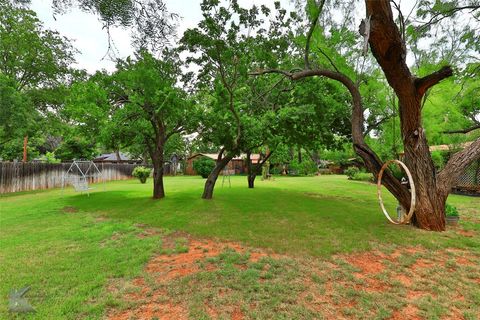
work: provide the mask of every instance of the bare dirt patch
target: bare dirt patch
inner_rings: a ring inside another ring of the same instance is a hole
[[[418,259],[412,266],[413,271],[414,270],[417,269],[423,269],[430,268],[434,266],[434,262],[421,258],[422,259]]]
[[[465,237],[473,237],[477,234],[474,231],[468,230],[459,229],[458,232],[461,235]]]
[[[411,286],[412,284],[412,279],[409,277],[405,275],[401,274],[394,276],[394,279],[398,281],[403,285],[407,287]]]
[[[380,253],[372,252],[367,252],[363,253],[350,255],[345,257],[345,260],[352,265],[362,270],[362,273],[367,274],[373,274],[382,272],[385,268],[384,264],[380,261],[384,259],[384,255]]]
[[[124,299],[134,306],[125,311],[117,312],[111,310],[108,318],[114,320],[137,318],[142,319],[173,319],[180,320],[188,318],[188,309],[183,302],[173,302],[166,293],[165,288],[172,281],[202,271],[214,271],[216,267],[208,262],[208,258],[218,257],[225,250],[231,250],[244,254],[249,252],[249,262],[255,262],[265,257],[271,256],[280,257],[280,256],[260,250],[247,248],[237,243],[229,242],[220,242],[208,239],[194,239],[185,233],[176,232],[162,238],[165,251],[178,250],[179,244],[185,247],[185,252],[164,253],[155,257],[146,264],[145,271],[162,289],[151,289],[143,278],[134,279],[131,284],[130,292],[122,294]],[[241,308],[237,306],[231,309],[231,318],[240,320],[244,318]],[[206,310],[210,317],[215,318],[220,314],[209,304],[205,302]],[[202,269],[199,264],[204,265]]]
[[[413,320],[422,320],[422,319],[418,314],[418,308],[410,304],[409,304],[400,310],[395,311],[390,319],[393,320],[402,320],[406,319]]]

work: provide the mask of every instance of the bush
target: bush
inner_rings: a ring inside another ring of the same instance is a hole
[[[315,174],[318,172],[318,168],[316,163],[310,160],[303,160],[300,164],[297,160],[293,160],[289,165],[289,173],[292,175],[310,175]]]
[[[198,174],[202,176],[202,178],[207,178],[215,166],[215,161],[211,159],[206,157],[203,157],[193,162],[193,168],[196,172]]]
[[[366,172],[365,171],[353,166],[347,168],[344,172],[348,177],[349,180],[364,181],[375,182],[375,178],[373,174]]]
[[[354,176],[360,172],[359,168],[352,166],[351,166],[344,170],[344,174],[346,174],[349,180],[354,180]]]
[[[139,179],[142,184],[146,183],[147,179],[150,175],[152,171],[150,168],[148,168],[141,166],[137,166],[139,167],[135,167],[131,175]]]
[[[364,181],[375,182],[374,176],[370,173],[364,172],[358,172],[353,176],[352,180],[360,181]]]
[[[445,211],[446,216],[458,217],[459,215],[459,213],[456,207],[447,203],[446,202]]]
[[[273,175],[277,175],[282,174],[283,170],[283,168],[279,166],[274,166],[274,167],[270,169],[270,173]]]

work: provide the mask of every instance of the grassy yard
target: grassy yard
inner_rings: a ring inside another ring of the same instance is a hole
[[[158,314],[178,311],[169,318],[276,318],[283,319],[362,318],[395,319],[400,313],[422,318],[437,319],[444,317],[472,319],[480,319],[480,198],[450,195],[449,202],[457,206],[462,216],[461,226],[442,233],[420,231],[409,226],[394,226],[387,223],[377,203],[374,185],[346,180],[346,176],[320,176],[322,177],[277,178],[273,181],[258,181],[255,190],[246,188],[246,177],[232,177],[231,188],[219,181],[213,201],[200,200],[203,182],[199,177],[175,177],[166,179],[167,198],[157,201],[151,199],[151,184],[143,185],[133,180],[108,183],[105,193],[100,185],[89,196],[56,190],[3,195],[0,199],[0,319],[8,318],[8,294],[11,289],[31,285],[32,289],[27,295],[38,312],[25,318],[40,319],[61,319],[136,318],[156,319]],[[181,269],[190,264],[195,271],[184,272],[186,276],[158,279],[174,268]],[[201,258],[194,261],[175,260],[185,256],[187,251]],[[389,211],[394,212],[395,203],[392,197],[386,197]]]

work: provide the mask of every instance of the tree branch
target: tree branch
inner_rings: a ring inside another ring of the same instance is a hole
[[[369,124],[364,132],[364,137],[365,137],[373,130],[378,129],[380,125],[387,121],[391,119],[393,115],[387,115],[381,118],[377,121],[371,124]]]
[[[320,16],[322,12],[325,1],[326,0],[322,0],[320,3],[318,10],[314,17],[308,32],[307,34],[306,41],[304,59],[305,67],[306,69],[310,69],[309,55],[310,53],[310,41]]]
[[[442,131],[444,132],[442,133],[449,134],[461,133],[465,134],[468,133],[477,129],[480,129],[480,124],[476,124],[478,125],[475,125],[465,129],[453,130]]]
[[[287,71],[276,69],[260,69],[258,70],[253,72],[249,72],[248,75],[253,76],[258,76],[268,74],[281,74],[288,78],[290,78],[292,77],[292,73]]]
[[[416,27],[416,30],[420,32],[426,29],[430,26],[439,22],[444,19],[452,16],[458,12],[464,10],[471,10],[471,13],[479,9],[480,9],[480,5],[466,5],[468,6],[456,7],[455,7],[449,10],[447,10],[443,12],[438,12],[433,15],[432,16],[429,21],[425,23],[422,25]]]
[[[317,48],[320,52],[329,62],[335,70],[335,71],[340,72],[336,66],[331,58],[319,47]]]
[[[419,78],[415,79],[415,85],[417,92],[420,96],[423,96],[427,90],[437,84],[441,81],[453,75],[453,71],[451,67],[449,66],[444,66],[439,70],[433,73],[422,78]]]
[[[324,69],[302,70],[295,72],[290,72],[274,69],[261,70],[251,73],[251,75],[260,75],[274,73],[283,74],[292,80],[299,80],[307,77],[322,76],[342,83],[347,89],[351,95],[352,99],[352,137],[355,151],[363,160],[368,170],[377,176],[383,164],[378,155],[364,142],[363,129],[364,121],[362,101],[360,93],[357,86],[349,77],[342,73]],[[409,208],[410,200],[410,192],[387,170],[384,176],[383,183],[391,193],[397,196],[399,200],[405,208]]]

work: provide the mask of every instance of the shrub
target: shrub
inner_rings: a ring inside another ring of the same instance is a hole
[[[352,166],[351,166],[344,170],[344,174],[346,174],[349,180],[354,180],[354,176],[360,172],[359,168]]]
[[[196,172],[198,174],[202,176],[202,178],[207,178],[215,166],[215,161],[211,159],[206,157],[203,157],[193,162],[193,168]]]
[[[456,207],[447,203],[446,202],[445,211],[446,216],[450,216],[455,217],[459,216],[459,213]]]
[[[375,182],[374,176],[370,173],[364,172],[358,172],[353,176],[352,180],[360,181],[364,181]]]
[[[133,176],[139,179],[139,180],[142,184],[146,183],[147,179],[150,175],[152,171],[150,168],[148,168],[141,166],[137,166],[139,167],[135,167],[132,173],[132,177]]]
[[[297,160],[293,160],[289,165],[289,171],[290,175],[309,175],[316,174],[318,170],[318,167],[316,163],[310,160],[303,160],[300,164]]]
[[[318,171],[318,165],[313,161],[302,161],[302,162],[300,165],[300,173],[304,175],[312,175],[317,173]]]
[[[270,173],[274,175],[277,175],[282,174],[283,170],[283,168],[279,166],[274,166],[274,167],[270,169]]]

